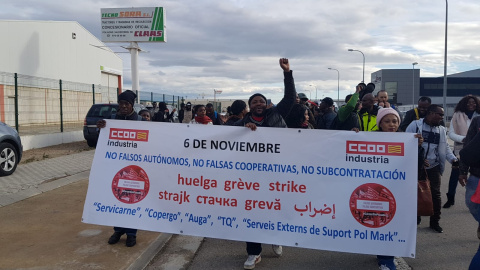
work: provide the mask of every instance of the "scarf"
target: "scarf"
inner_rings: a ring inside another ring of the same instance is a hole
[[[451,125],[452,123],[456,134],[464,136],[466,136],[468,130],[467,121],[470,118],[464,113],[459,111],[454,113],[451,121]]]
[[[199,117],[200,116],[195,116],[195,121],[201,124],[208,124],[208,123],[213,121],[207,116]]]

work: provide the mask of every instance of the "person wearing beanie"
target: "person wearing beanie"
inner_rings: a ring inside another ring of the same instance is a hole
[[[120,104],[120,101],[126,101],[132,105],[132,108],[135,102],[135,100],[137,96],[134,92],[130,90],[127,90],[123,92],[118,96],[118,101]]]
[[[128,90],[118,95],[118,100],[119,108],[116,114],[111,114],[111,119],[124,120],[142,121],[144,119],[134,111],[133,107],[135,99],[138,96],[132,91]],[[129,228],[118,227],[114,227],[114,232],[108,240],[108,244],[114,244],[118,243],[122,235],[125,234],[127,235],[126,244],[127,247],[132,247],[136,245],[136,239],[137,229]],[[104,119],[97,121],[97,126],[100,130],[106,126],[106,122]]]
[[[379,132],[397,132],[401,123],[401,119],[397,111],[390,107],[388,108],[379,108],[376,119],[376,124]],[[377,258],[379,269],[397,270],[394,262],[394,256],[377,255]],[[423,137],[419,134],[413,135],[418,138],[419,148],[418,157],[419,165],[418,163],[419,172],[423,171],[424,156],[424,152],[421,146],[423,142]],[[417,220],[418,223],[418,217]]]
[[[280,102],[275,107],[267,108],[267,100],[265,96],[259,93],[257,93],[251,96],[248,101],[250,112],[246,114],[243,118],[234,124],[236,126],[244,126],[249,128],[254,131],[258,127],[264,127],[287,128],[284,118],[290,111],[295,102],[296,96],[296,92],[292,72],[290,68],[289,60],[285,58],[280,58],[279,63],[284,75],[284,96]],[[261,261],[262,243],[247,242],[246,248],[248,255],[247,259],[244,264],[244,269],[254,269],[256,264]],[[272,249],[277,256],[282,256],[282,246],[276,245],[272,245]]]
[[[248,104],[250,111],[240,120],[235,123],[235,126],[244,126],[254,130],[258,127],[279,127],[286,128],[287,126],[284,119],[287,116],[295,102],[296,96],[296,92],[292,72],[287,58],[281,58],[279,61],[280,66],[283,70],[285,91],[284,89],[284,96],[280,102],[275,107],[267,108],[267,99],[263,94],[257,93],[252,95],[248,100]]]
[[[398,129],[401,122],[400,116],[396,110],[390,107],[388,108],[380,108],[378,111],[376,119],[376,124],[379,130],[389,132],[397,132]],[[383,117],[388,117],[384,120],[383,124],[382,121]],[[382,123],[383,127],[379,124]]]

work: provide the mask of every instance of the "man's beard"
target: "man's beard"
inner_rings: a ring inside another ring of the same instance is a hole
[[[264,109],[261,114],[256,113],[256,111],[252,111],[252,115],[256,117],[261,117],[265,116],[266,112],[266,110]]]

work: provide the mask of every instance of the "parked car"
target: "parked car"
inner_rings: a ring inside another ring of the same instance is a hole
[[[98,141],[99,131],[96,126],[97,121],[103,119],[107,119],[111,118],[111,115],[116,113],[118,109],[118,103],[110,103],[108,104],[94,104],[88,111],[84,121],[84,126],[83,131],[84,137],[90,147],[95,147]],[[141,104],[134,104],[134,110],[138,113],[141,109],[146,108]]]
[[[116,113],[118,109],[118,104],[114,103],[109,104],[96,104],[92,105],[85,118],[83,131],[84,137],[87,142],[88,146],[95,147],[98,141],[99,131],[96,126],[97,121],[103,119],[110,119],[111,115]]]
[[[15,171],[18,164],[21,160],[23,152],[23,148],[20,137],[15,129],[0,121],[0,176],[6,176],[10,175]]]

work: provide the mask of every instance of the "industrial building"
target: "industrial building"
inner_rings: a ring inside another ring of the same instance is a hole
[[[416,104],[420,96],[427,96],[431,98],[433,104],[443,105],[443,85],[444,77],[420,77],[420,69],[416,69],[412,67],[412,69],[382,69],[371,74],[371,80],[376,86],[374,94],[381,90],[386,90],[389,95],[390,102],[399,106]],[[460,99],[464,96],[470,94],[480,96],[480,69],[476,69],[469,71],[447,75],[447,92],[446,101],[447,107],[445,112],[449,118],[453,113],[454,108]]]

